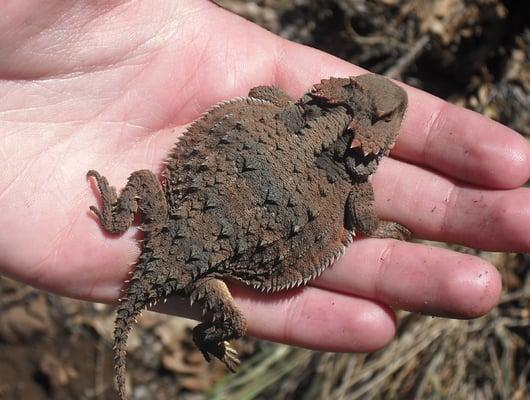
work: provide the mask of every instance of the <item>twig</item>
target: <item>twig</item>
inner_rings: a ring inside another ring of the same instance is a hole
[[[431,41],[429,35],[425,34],[417,40],[410,50],[406,53],[396,62],[394,66],[387,70],[384,75],[394,79],[399,79],[403,74],[410,66],[423,52],[427,45]]]

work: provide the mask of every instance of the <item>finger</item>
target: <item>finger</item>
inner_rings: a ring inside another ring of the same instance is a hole
[[[508,190],[485,190],[456,183],[436,173],[397,160],[385,159],[373,179],[376,196],[376,213],[383,219],[394,220],[403,224],[413,231],[415,236],[428,239],[455,242],[482,249],[524,252],[530,250],[530,239],[528,233],[528,227],[530,223],[530,190],[523,188]]]
[[[512,130],[479,114],[451,104],[419,90],[408,88],[409,98],[409,108],[402,127],[402,134],[393,154],[402,159],[427,166],[463,181],[493,188],[505,189],[518,187],[527,181],[530,175],[530,148],[524,138]]]
[[[313,284],[319,287],[370,298],[400,309],[431,315],[458,318],[471,318],[480,316],[491,310],[498,302],[501,290],[501,277],[493,266],[480,258],[436,247],[391,240],[363,239],[355,242],[348,248],[344,256],[328,269]]]
[[[238,304],[249,321],[249,334],[265,339],[325,351],[352,352],[369,352],[382,348],[395,336],[396,322],[393,312],[386,306],[366,299],[311,287],[305,287],[298,290],[266,296],[245,290],[245,296],[239,290],[235,292]]]
[[[267,294],[240,286],[231,286],[231,291],[235,298],[238,306],[247,319],[248,327],[248,334],[264,339],[324,351],[353,352],[370,352],[385,346],[394,336],[396,328],[395,316],[387,306],[354,296],[313,287],[308,287],[272,294]],[[156,308],[163,312],[197,318],[199,314],[191,311],[190,307],[178,299],[170,299],[167,304]]]
[[[530,148],[525,140],[514,131],[479,114],[453,105],[425,92],[402,84],[408,93],[409,104],[398,141],[391,154],[403,159],[426,166],[463,181],[493,188],[501,189],[518,187],[530,178]],[[299,97],[312,84],[330,76],[343,76],[363,74],[365,70],[317,50],[282,40],[278,54],[276,83],[294,95]],[[304,65],[303,70],[298,67]]]

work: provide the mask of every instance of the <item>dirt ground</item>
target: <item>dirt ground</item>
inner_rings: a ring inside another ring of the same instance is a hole
[[[478,254],[494,263],[503,275],[505,291],[501,305],[486,317],[470,322],[427,318],[402,313],[399,338],[385,350],[368,356],[322,354],[248,339],[241,341],[240,349],[248,360],[240,373],[228,377],[220,363],[206,364],[191,342],[191,321],[146,312],[132,333],[129,342],[128,370],[132,399],[266,399],[443,398],[522,399],[530,397],[530,257],[525,254],[486,253],[454,246],[458,250]],[[373,71],[399,79],[499,121],[530,137],[530,11],[526,1],[474,0],[263,0],[259,1],[221,0],[219,4],[286,38],[324,50]],[[110,306],[86,303],[47,294],[0,277],[0,399],[114,399],[112,361],[113,312]]]

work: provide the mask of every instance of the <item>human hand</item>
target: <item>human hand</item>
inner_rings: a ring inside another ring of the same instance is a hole
[[[323,77],[358,75],[363,70],[321,52],[285,41],[205,1],[159,1],[155,10],[150,2],[115,2],[104,7],[91,2],[8,2],[0,19],[0,119],[1,123],[0,224],[0,272],[45,290],[91,301],[115,302],[130,268],[139,255],[136,229],[121,236],[107,236],[87,207],[96,203],[96,193],[84,177],[92,167],[104,173],[117,188],[122,187],[131,171],[146,168],[160,173],[163,160],[186,125],[218,101],[244,95],[255,85],[276,84],[296,98]],[[526,142],[511,130],[470,111],[455,107],[423,92],[407,87],[409,107],[393,157],[384,160],[374,178],[377,215],[409,227],[417,237],[452,242],[493,250],[524,251],[530,250],[530,191],[519,187],[530,177],[530,151]],[[500,291],[500,276],[492,265],[478,258],[434,247],[390,240],[357,239],[343,257],[308,287],[267,296],[236,285],[231,288],[249,324],[250,335],[323,350],[346,351],[371,351],[384,345],[395,335],[394,307],[432,315],[466,318],[480,316],[496,305]],[[186,303],[171,299],[163,311],[190,315]]]

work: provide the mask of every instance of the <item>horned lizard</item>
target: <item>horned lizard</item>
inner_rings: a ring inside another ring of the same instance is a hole
[[[86,176],[95,178],[102,198],[102,208],[90,207],[106,231],[120,234],[130,227],[138,210],[143,214],[140,228],[144,234],[141,253],[118,309],[115,326],[115,367],[120,398],[125,399],[126,341],[133,322],[143,309],[171,295],[181,295],[201,304],[208,318],[193,329],[193,340],[208,361],[214,355],[233,372],[239,364],[237,353],[227,342],[246,334],[246,322],[223,279],[239,281],[261,291],[272,292],[307,284],[341,255],[357,231],[372,237],[407,239],[411,231],[395,222],[381,221],[374,213],[374,196],[369,177],[394,145],[407,105],[407,97],[404,91],[386,78],[371,73],[357,77],[324,79],[296,102],[276,87],[261,86],[251,89],[247,97],[230,100],[215,106],[189,127],[169,154],[161,180],[150,170],[140,170],[132,173],[119,196],[104,177],[92,169]]]

